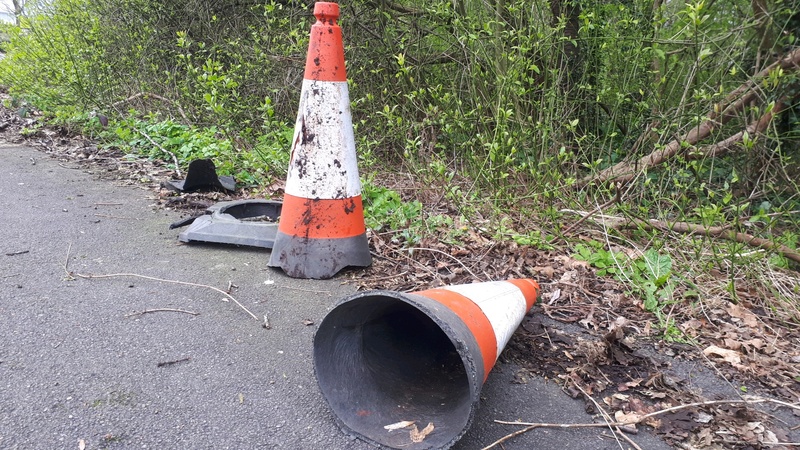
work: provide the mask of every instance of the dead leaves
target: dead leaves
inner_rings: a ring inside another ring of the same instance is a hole
[[[415,425],[413,425],[410,434],[411,441],[414,443],[420,443],[433,431],[435,427],[434,427],[433,423],[429,423],[423,430],[419,431]]]
[[[419,430],[414,421],[402,421],[387,425],[386,424],[383,428],[390,432],[411,427],[409,431],[409,437],[412,443],[421,443],[430,433],[434,431],[435,427],[433,423],[429,422],[426,427],[421,430]]]
[[[393,431],[411,426],[416,422],[412,421],[401,421],[396,423],[395,423],[384,426],[384,428],[388,431]]]
[[[715,366],[714,371],[753,386],[763,382],[782,398],[800,398],[800,332],[770,322],[769,312],[762,311],[745,301],[735,304],[721,298],[702,298],[700,293],[675,292],[675,305],[661,312],[674,327],[672,336],[683,344],[662,340],[663,328],[659,326],[659,318],[641,308],[643,301],[614,279],[597,277],[592,267],[562,252],[538,250],[512,243],[493,242],[475,228],[456,243],[430,237],[414,245],[429,250],[407,251],[391,233],[371,234],[370,241],[376,257],[372,267],[353,280],[362,288],[416,291],[444,285],[526,277],[537,279],[542,287],[541,300],[511,339],[500,358],[518,363],[523,368],[514,374],[514,383],[525,383],[529,377],[538,376],[561,383],[568,394],[581,399],[586,394],[614,399],[611,414],[618,414],[627,422],[641,417],[658,408],[669,408],[687,401],[704,400],[688,390],[694,383],[668,367],[672,358]],[[718,446],[724,439],[716,433],[752,422],[769,423],[765,420],[732,420],[718,407],[704,407],[667,414],[642,422],[655,428],[674,443],[705,442]],[[558,326],[543,323],[542,319],[559,321]],[[729,279],[728,275],[720,273],[723,280]]]
[[[707,356],[714,357],[720,357],[726,362],[737,368],[746,369],[741,363],[741,356],[738,352],[731,350],[722,348],[712,345],[703,350],[703,354]]]

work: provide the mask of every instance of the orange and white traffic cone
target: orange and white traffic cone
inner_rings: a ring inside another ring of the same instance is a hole
[[[314,338],[314,363],[319,386],[342,428],[370,442],[392,448],[412,449],[449,448],[464,434],[470,425],[479,401],[481,388],[501,352],[539,295],[539,285],[533,279],[516,280],[458,285],[411,293],[388,291],[361,292],[340,301],[322,321]]]
[[[361,186],[358,172],[341,30],[337,22],[340,7],[336,3],[318,2],[313,10],[317,20],[312,26],[303,85],[291,152],[291,157],[278,231],[268,266],[281,267],[290,277],[322,279],[331,277],[347,266],[365,267],[371,264],[361,197]]]

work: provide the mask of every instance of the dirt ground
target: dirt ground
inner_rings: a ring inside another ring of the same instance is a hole
[[[544,251],[507,242],[497,242],[477,230],[469,228],[458,244],[448,244],[431,236],[410,249],[395,240],[392,233],[369,233],[374,265],[364,270],[343,272],[339,278],[360,288],[414,291],[445,285],[514,278],[534,278],[541,284],[542,296],[514,335],[501,357],[523,367],[515,376],[516,382],[525,383],[532,377],[543,377],[560,385],[567,396],[585,399],[587,411],[607,415],[607,419],[652,427],[676,448],[797,448],[800,437],[800,336],[797,324],[777,320],[757,304],[712,302],[698,316],[676,312],[674,319],[684,338],[671,342],[661,339],[653,314],[644,310],[641,301],[611,278],[599,277],[585,262],[574,259],[566,250]],[[180,210],[186,216],[197,215],[216,202],[261,195],[255,190],[240,190],[232,194],[217,192],[183,194],[162,188],[163,181],[177,177],[173,171],[159,163],[136,157],[126,157],[119,150],[99,148],[93,141],[56,128],[40,128],[23,136],[19,131],[36,127],[37,116],[21,117],[17,111],[0,108],[0,140],[31,145],[42,150],[43,156],[82,164],[87,170],[118,183],[135,185],[152,191],[153,200],[164,208]],[[281,183],[269,187],[270,196],[281,197]]]

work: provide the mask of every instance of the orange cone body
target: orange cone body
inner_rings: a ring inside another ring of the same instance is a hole
[[[539,285],[533,279],[516,280],[458,285],[411,293],[388,291],[361,292],[340,301],[322,321],[314,338],[314,365],[320,388],[342,428],[366,440],[386,447],[410,450],[451,447],[468,430],[479,402],[481,388],[501,352],[539,295]],[[420,443],[412,440],[408,429],[390,430],[385,426],[411,420],[423,430],[430,422],[435,428]]]
[[[341,29],[336,22],[339,16],[339,8],[337,3],[317,2],[314,11],[317,21],[312,27],[299,108],[292,145],[290,163],[278,231],[268,266],[281,267],[290,277],[328,279],[347,266],[365,267],[371,263],[364,219],[346,73]]]

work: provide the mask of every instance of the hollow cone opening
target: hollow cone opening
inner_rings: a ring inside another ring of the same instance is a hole
[[[407,449],[446,448],[452,445],[468,428],[475,410],[483,377],[483,367],[476,341],[462,321],[446,307],[425,297],[388,291],[376,291],[356,295],[344,300],[325,317],[315,337],[314,352],[316,374],[323,394],[343,426],[364,438],[389,447]],[[416,443],[412,437],[413,426],[390,431],[384,427],[404,421],[413,421],[419,432],[432,423],[434,430]]]

